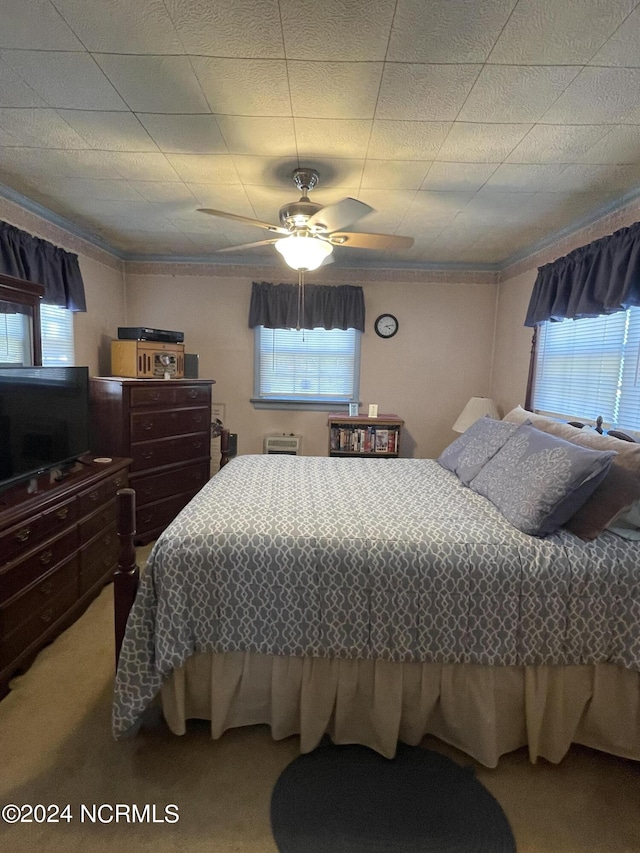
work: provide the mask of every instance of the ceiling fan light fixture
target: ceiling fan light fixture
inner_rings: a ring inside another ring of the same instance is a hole
[[[330,243],[312,236],[294,234],[275,243],[275,248],[282,256],[288,266],[295,270],[311,271],[318,269],[328,256],[332,254],[333,248]]]

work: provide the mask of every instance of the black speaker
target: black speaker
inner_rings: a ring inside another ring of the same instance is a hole
[[[191,353],[184,353],[184,377],[196,379],[199,378],[199,355]]]
[[[229,433],[229,454],[228,454],[230,458],[237,456],[237,441],[238,437],[236,433]]]

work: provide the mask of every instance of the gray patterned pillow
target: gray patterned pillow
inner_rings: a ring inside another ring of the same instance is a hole
[[[606,475],[616,454],[614,451],[598,451],[581,447],[527,425],[521,425],[471,482],[471,488],[491,501],[511,524],[526,533],[537,536],[544,536],[554,532],[579,509]]]
[[[496,454],[518,427],[516,424],[496,420],[486,416],[473,423],[460,437],[456,439],[445,449],[437,460],[440,465],[456,474],[463,484],[469,485],[471,481],[480,471],[485,464]]]

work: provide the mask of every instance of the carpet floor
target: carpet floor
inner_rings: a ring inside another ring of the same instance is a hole
[[[157,710],[150,711],[141,732],[133,739],[115,744],[110,733],[110,706],[113,671],[112,588],[108,586],[79,621],[40,653],[30,670],[13,680],[11,693],[0,704],[0,807],[11,804],[71,806],[58,823],[38,821],[56,816],[54,811],[34,810],[32,823],[9,824],[0,820],[0,849],[9,853],[75,853],[116,851],[166,853],[277,853],[270,827],[269,809],[272,790],[283,769],[298,755],[297,737],[275,742],[264,725],[229,731],[219,741],[211,741],[206,722],[193,722],[184,738],[171,735]],[[640,764],[575,747],[560,765],[530,764],[524,749],[503,757],[495,770],[476,766],[477,778],[501,804],[512,828],[519,853],[638,853],[640,849]],[[474,760],[429,737],[422,744],[468,766]],[[134,803],[145,822],[127,823]],[[116,804],[122,805],[116,822]]]

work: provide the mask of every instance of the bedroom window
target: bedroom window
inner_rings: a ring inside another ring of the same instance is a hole
[[[43,366],[74,365],[73,314],[70,310],[53,305],[40,304],[41,322],[42,352]],[[0,319],[0,362],[8,364],[30,364],[30,337],[29,320],[25,314],[1,314]]]
[[[359,391],[360,333],[354,329],[269,329],[257,325],[255,332],[254,396],[251,400],[255,407],[294,408],[329,410],[337,405],[357,400]]]
[[[632,307],[626,311],[592,318],[541,323],[538,327],[533,398],[533,407],[537,412],[566,419],[577,418],[593,421],[600,414],[606,425],[640,431],[640,308]]]

